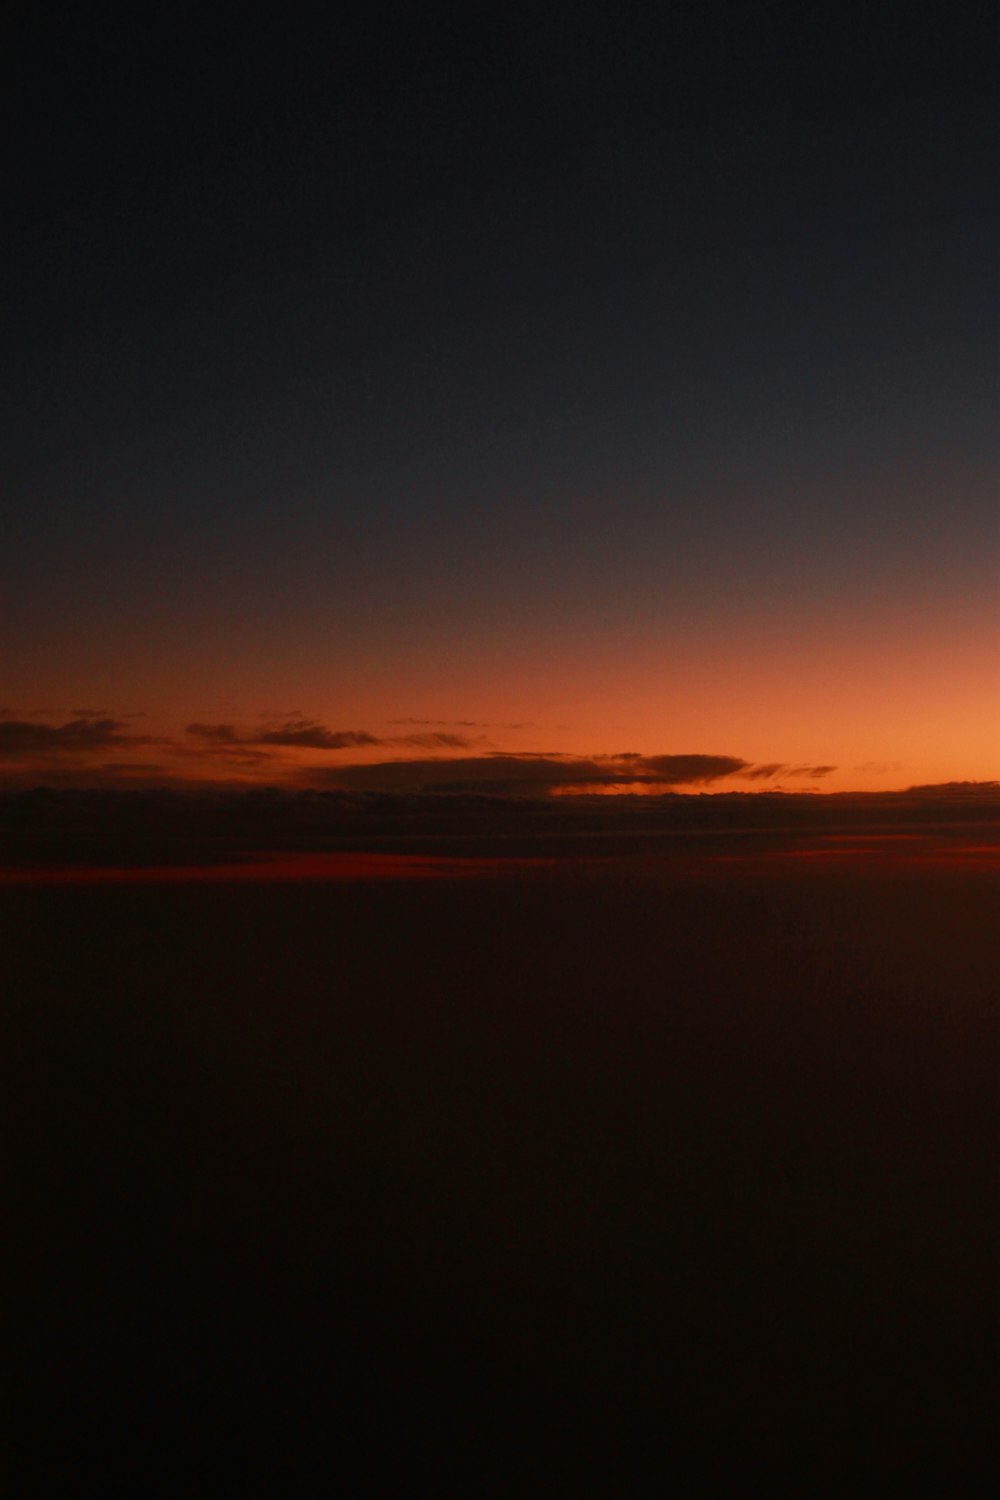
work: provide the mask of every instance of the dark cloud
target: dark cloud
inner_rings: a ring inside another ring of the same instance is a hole
[[[752,780],[770,779],[788,769],[786,763],[763,763],[757,765],[753,765],[744,770],[740,774],[742,778]]]
[[[830,775],[838,768],[832,765],[793,765],[786,763],[763,763],[747,767],[739,773],[743,779],[756,780],[771,779],[779,775],[817,779]]]
[[[317,721],[298,717],[262,728],[242,728],[230,723],[209,724],[197,722],[186,725],[186,733],[214,747],[243,746],[285,747],[331,751],[381,746],[402,745],[425,750],[466,749],[484,742],[450,730],[430,730],[386,739],[363,730],[332,730]]]
[[[258,745],[331,750],[378,745],[384,742],[365,731],[331,731],[318,722],[306,719],[289,720],[267,730],[240,730],[236,725],[225,723],[216,724],[192,723],[186,726],[186,732],[196,738],[211,744],[249,746]]]
[[[740,757],[700,754],[645,756],[638,763],[658,781],[673,784],[705,783],[744,771],[749,763]]]
[[[614,786],[663,786],[708,783],[736,773],[749,764],[738,757],[710,755],[669,755],[648,757],[629,752],[616,756],[583,757],[550,753],[530,755],[499,753],[478,756],[396,761],[348,765],[319,774],[317,784],[363,789],[375,788],[398,792],[474,792],[497,796],[543,796],[570,788],[586,792]]]
[[[442,731],[436,731],[409,735],[398,739],[394,743],[409,745],[418,748],[432,749],[441,748],[467,749],[475,742],[468,737],[457,733]]]
[[[307,720],[297,720],[253,736],[253,742],[264,745],[287,746],[328,750],[377,745],[383,742],[366,731],[331,731],[321,724]]]
[[[530,756],[493,754],[464,758],[406,760],[350,765],[330,770],[322,779],[329,784],[358,789],[378,788],[396,792],[447,791],[479,791],[496,795],[546,793],[554,787],[578,782],[605,783],[618,779],[596,761],[580,758],[558,758],[544,755]]]
[[[146,739],[121,733],[126,727],[123,721],[110,718],[76,718],[62,725],[56,725],[18,720],[5,720],[0,723],[0,758],[18,758],[26,756],[79,755],[114,746],[148,743]]]

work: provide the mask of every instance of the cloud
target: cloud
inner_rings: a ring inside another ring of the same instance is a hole
[[[365,731],[331,731],[321,724],[308,720],[296,720],[254,736],[254,742],[263,745],[277,745],[329,750],[382,744],[378,738]]]
[[[671,784],[705,783],[744,771],[749,763],[740,757],[698,754],[646,756],[637,763],[650,772],[656,780]]]
[[[396,760],[376,763],[353,764],[305,775],[314,784],[361,790],[375,789],[396,792],[476,793],[497,796],[544,796],[570,788],[584,792],[605,790],[610,787],[670,787],[688,784],[706,784],[741,771],[748,763],[739,757],[712,755],[678,755],[642,756],[632,751],[615,756],[575,756],[552,753],[529,755],[499,752],[480,756]]]
[[[743,778],[751,780],[770,779],[789,768],[785,763],[764,763],[756,765],[752,765],[740,773]]]
[[[556,786],[581,781],[602,783],[617,779],[595,761],[582,758],[560,758],[545,755],[531,756],[492,754],[476,757],[408,759],[366,764],[353,764],[330,770],[321,778],[324,783],[352,789],[374,789],[404,792],[436,791],[441,792],[465,791],[486,792],[498,795],[544,793]]]
[[[451,732],[438,731],[414,734],[396,739],[392,743],[409,745],[415,748],[433,749],[438,748],[451,748],[462,749],[469,748],[474,742],[469,737]]]
[[[779,774],[817,779],[832,774],[838,767],[831,765],[793,765],[786,763],[762,763],[757,765],[751,765],[739,773],[742,778],[752,780],[771,779]]]
[[[188,735],[221,751],[225,747],[281,747],[327,751],[397,745],[432,751],[446,749],[468,749],[484,740],[474,740],[463,734],[445,730],[431,730],[389,738],[381,737],[364,730],[331,730],[318,721],[300,717],[264,727],[240,727],[231,723],[212,723],[192,722],[185,727]]]
[[[76,718],[62,725],[13,720],[0,721],[0,758],[16,759],[27,756],[83,755],[112,746],[121,746],[150,743],[149,738],[121,733],[126,727],[123,721],[110,718]]]
[[[318,722],[306,719],[295,719],[266,730],[242,730],[229,723],[212,724],[192,723],[186,726],[186,732],[196,738],[210,744],[251,746],[256,745],[333,750],[379,745],[385,742],[365,731],[331,731]]]

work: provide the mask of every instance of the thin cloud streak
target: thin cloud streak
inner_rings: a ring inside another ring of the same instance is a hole
[[[820,779],[834,773],[838,768],[833,765],[797,765],[772,762],[749,766],[739,773],[743,779],[754,780],[771,780],[780,775]]]
[[[345,730],[334,731],[313,720],[300,719],[287,721],[278,727],[264,730],[242,730],[230,723],[211,724],[196,722],[186,725],[186,733],[208,744],[253,746],[257,745],[328,750],[382,745],[384,741],[366,731]]]
[[[186,725],[186,733],[210,746],[267,746],[328,751],[402,745],[420,749],[467,749],[484,740],[475,741],[464,735],[440,730],[390,737],[378,736],[366,730],[332,730],[316,720],[300,718],[266,729],[241,728],[231,723],[214,724],[195,722]]]

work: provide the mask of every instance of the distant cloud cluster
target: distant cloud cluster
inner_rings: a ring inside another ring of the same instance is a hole
[[[365,731],[332,731],[317,722],[305,719],[289,720],[278,727],[259,730],[241,730],[229,723],[208,724],[196,722],[186,725],[186,733],[209,743],[229,745],[267,745],[329,750],[377,745],[383,742]]]
[[[702,754],[644,755],[635,752],[589,757],[553,753],[532,755],[496,752],[484,755],[430,759],[407,759],[333,767],[304,773],[315,784],[362,790],[378,789],[397,792],[478,793],[492,795],[545,795],[570,789],[596,792],[615,787],[638,789],[708,786],[730,776],[758,776],[757,768],[738,756]],[[760,777],[779,773],[818,776],[828,774],[834,767],[793,767],[775,765],[760,769]]]
[[[123,721],[108,717],[85,717],[79,716],[62,725],[57,725],[6,718],[0,721],[0,758],[9,759],[37,756],[43,757],[86,754],[109,747],[148,743],[148,739],[123,732],[127,727]]]
[[[400,726],[421,726],[402,734],[377,734],[365,729],[335,729],[309,717],[263,714],[257,725],[192,720],[181,739],[135,734],[125,718],[78,710],[64,724],[0,714],[0,754],[8,786],[12,777],[46,777],[54,783],[109,784],[138,777],[191,780],[232,778],[354,791],[544,797],[615,790],[645,792],[714,787],[735,777],[760,784],[793,777],[819,781],[837,768],[826,764],[754,763],[733,754],[644,754],[634,750],[588,756],[553,752],[521,753],[496,749],[481,731],[487,726],[469,721],[441,721],[412,719],[389,721]],[[280,752],[390,752],[402,748],[422,754],[320,763]],[[161,758],[155,763],[146,757],[128,759],[129,753],[154,744]]]

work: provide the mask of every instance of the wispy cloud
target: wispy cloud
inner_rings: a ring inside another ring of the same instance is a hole
[[[817,779],[830,775],[838,768],[833,765],[796,765],[785,763],[763,763],[748,766],[739,773],[742,778],[752,780],[772,779],[780,775],[790,777],[805,777]]]
[[[263,745],[287,746],[325,750],[335,750],[381,744],[379,738],[365,731],[331,731],[321,724],[307,720],[297,720],[256,735],[254,742]]]
[[[334,731],[315,721],[307,719],[296,719],[265,729],[241,729],[230,723],[208,723],[194,722],[186,725],[186,733],[199,740],[212,745],[275,746],[324,750],[336,750],[380,745],[385,742],[366,731],[344,730]]]
[[[458,749],[468,749],[476,742],[467,736],[448,731],[434,731],[408,735],[392,740],[391,743],[402,744],[430,750],[447,748]]]
[[[240,727],[231,723],[214,723],[192,722],[186,726],[186,734],[208,746],[257,746],[328,751],[376,747],[399,746],[430,750],[471,748],[477,741],[457,732],[442,730],[424,731],[401,736],[383,737],[364,730],[334,730],[317,721],[298,717],[276,724],[269,722],[268,727]]]

